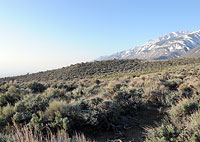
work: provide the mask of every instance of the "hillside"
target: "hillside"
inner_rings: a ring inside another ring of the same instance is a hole
[[[0,90],[0,141],[27,141],[31,138],[39,142],[54,140],[53,142],[89,142],[89,139],[99,142],[144,142],[166,142],[187,141],[198,142],[200,138],[199,124],[200,80],[200,58],[191,58],[189,59],[179,59],[159,61],[127,60],[113,60],[78,64],[56,70],[22,76],[1,79]],[[75,78],[68,78],[64,75],[69,74],[63,71],[77,71],[71,74],[78,76]],[[93,74],[96,69],[99,74]],[[88,71],[84,75],[84,71]]]
[[[25,75],[13,77],[4,78],[0,79],[0,82],[12,80],[15,80],[19,82],[40,81],[54,81],[63,80],[67,81],[76,79],[80,79],[98,77],[103,77],[120,74],[126,74],[128,73],[133,75],[136,74],[140,74],[157,71],[160,70],[173,66],[181,65],[185,65],[194,63],[198,63],[200,62],[200,58],[195,58],[193,59],[177,59],[157,61],[150,61],[134,59],[117,60],[97,61],[77,64],[66,67],[61,68],[59,69],[36,73]]]
[[[187,52],[180,57],[192,58],[195,57],[199,57],[200,55],[200,46],[196,47]]]
[[[154,40],[151,40],[140,46],[131,48],[131,49],[120,52],[107,56],[103,56],[97,59],[98,60],[118,59],[127,59],[136,58],[141,59],[156,60],[169,59],[174,58],[178,58],[180,57],[187,52],[196,47],[200,45],[200,31],[190,32],[185,31],[182,31],[178,32],[173,32],[160,37]]]

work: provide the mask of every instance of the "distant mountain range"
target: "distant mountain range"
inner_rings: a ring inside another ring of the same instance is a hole
[[[148,42],[141,46],[132,48],[131,49],[120,52],[107,56],[102,56],[96,59],[96,60],[100,60],[119,59],[127,59],[134,58],[152,60],[168,59],[172,58],[187,57],[192,57],[199,56],[200,54],[200,29],[199,31],[191,32],[185,31],[173,32],[158,38],[157,39],[148,41]],[[198,48],[199,50],[198,51],[194,48]]]

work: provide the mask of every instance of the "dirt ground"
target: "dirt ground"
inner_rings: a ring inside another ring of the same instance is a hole
[[[156,123],[160,123],[159,122],[163,117],[156,109],[152,110],[139,111],[135,117],[133,118],[129,118],[129,126],[127,127],[125,126],[122,128],[111,131],[102,131],[98,133],[98,135],[89,136],[89,137],[97,142],[143,142],[145,139],[145,128],[152,127],[156,125]]]

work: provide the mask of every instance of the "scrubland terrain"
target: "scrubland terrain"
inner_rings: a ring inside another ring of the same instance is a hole
[[[86,141],[105,142],[119,141],[128,142],[177,142],[181,141],[196,142],[200,141],[200,113],[199,109],[200,95],[200,58],[194,58],[188,59],[179,59],[159,61],[147,61],[134,59],[132,60],[119,60],[97,61],[89,63],[82,63],[56,70],[15,77],[5,78],[0,79],[0,141],[4,142],[8,141],[31,142],[36,141],[40,142],[44,141],[53,142],[82,142]]]

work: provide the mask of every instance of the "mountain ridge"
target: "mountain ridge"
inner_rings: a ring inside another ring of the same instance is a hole
[[[165,35],[157,38],[154,40],[150,40],[148,41],[144,44],[140,46],[136,47],[126,50],[110,55],[106,56],[102,56],[96,59],[97,60],[119,59],[127,59],[134,58],[152,60],[167,59],[174,58],[178,58],[190,50],[200,45],[200,30],[192,32],[184,31],[172,32]]]

